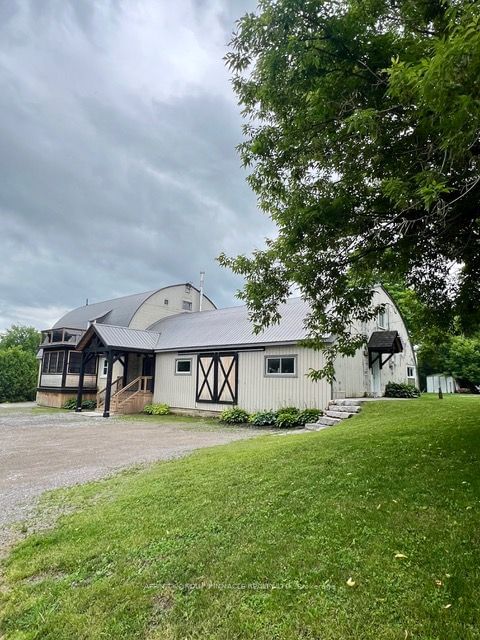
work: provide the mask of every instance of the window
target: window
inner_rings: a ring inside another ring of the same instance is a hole
[[[99,373],[100,377],[107,377],[108,371],[108,362],[107,358],[103,358],[100,362],[99,369]]]
[[[72,351],[71,350],[69,358],[68,373],[73,374],[79,374],[80,370],[82,354],[80,352]],[[96,358],[91,358],[87,363],[84,371],[85,375],[94,375],[96,372]]]
[[[192,309],[192,302],[190,301],[183,300],[182,305],[182,309],[184,310],[191,311]]]
[[[265,357],[265,376],[296,376],[296,356],[287,356],[283,357]]]
[[[175,362],[175,375],[191,375],[192,365],[192,359],[177,359]]]
[[[42,373],[51,374],[62,374],[63,370],[65,354],[63,351],[46,351],[43,356],[42,369]]]
[[[188,282],[185,286],[185,291],[188,295],[191,291],[191,286]]]
[[[385,307],[381,310],[379,310],[377,318],[377,322],[378,328],[384,329],[388,329],[388,312],[386,307]]]
[[[415,367],[413,366],[407,366],[407,382],[411,384],[415,384],[416,382],[416,374]]]
[[[164,305],[167,306],[168,306],[169,302],[169,301],[168,299],[164,299]]]

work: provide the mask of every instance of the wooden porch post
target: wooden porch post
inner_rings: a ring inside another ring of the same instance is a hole
[[[104,408],[103,417],[108,418],[110,415],[111,388],[112,384],[113,362],[113,352],[110,348],[107,355],[107,374],[105,394],[105,401]]]
[[[126,386],[127,385],[128,373],[129,353],[125,351],[124,358],[123,378],[123,381],[122,386]]]
[[[77,395],[76,412],[82,412],[82,401],[84,380],[85,368],[87,354],[84,352],[82,352],[81,362],[80,367],[78,387]]]

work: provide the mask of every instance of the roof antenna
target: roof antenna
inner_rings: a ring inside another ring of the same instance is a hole
[[[87,297],[86,299],[85,306],[88,306],[89,305],[89,301]]]
[[[205,272],[201,270],[200,275],[200,289],[199,308],[199,312],[203,311],[202,310],[203,305],[204,287]]]

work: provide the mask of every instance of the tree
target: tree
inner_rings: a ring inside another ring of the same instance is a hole
[[[327,349],[327,365],[319,374],[332,378],[335,353],[351,354],[365,339],[351,332],[351,320],[367,320],[377,313],[372,303],[374,283],[385,274],[401,277],[418,295],[439,327],[450,332],[455,317],[460,318],[463,332],[475,331],[480,321],[479,163],[480,139],[480,1],[472,0],[260,0],[258,14],[249,13],[240,20],[226,59],[233,74],[233,86],[243,107],[245,140],[238,146],[245,166],[251,167],[250,184],[256,192],[260,206],[277,224],[278,236],[252,255],[230,258],[222,254],[219,262],[247,278],[240,295],[247,303],[257,330],[279,319],[277,307],[296,286],[313,309],[307,323],[313,347],[321,348],[325,334],[337,335],[336,345]]]
[[[37,380],[37,372],[38,370],[36,358],[31,352],[24,350],[18,346],[0,349],[0,402],[9,402],[30,400],[34,399]]]
[[[464,379],[475,385],[480,385],[480,339],[476,338],[466,338],[462,336],[456,336],[451,339],[448,351],[445,360],[445,372],[457,378]]]
[[[15,324],[0,335],[0,350],[17,346],[26,351],[35,355],[38,351],[41,340],[41,334],[38,330],[31,326],[16,325]]]

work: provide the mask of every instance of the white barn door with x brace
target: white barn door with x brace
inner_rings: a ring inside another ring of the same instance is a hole
[[[237,404],[238,376],[238,353],[210,353],[208,354],[199,354],[197,360],[197,375],[196,402],[223,404]]]

